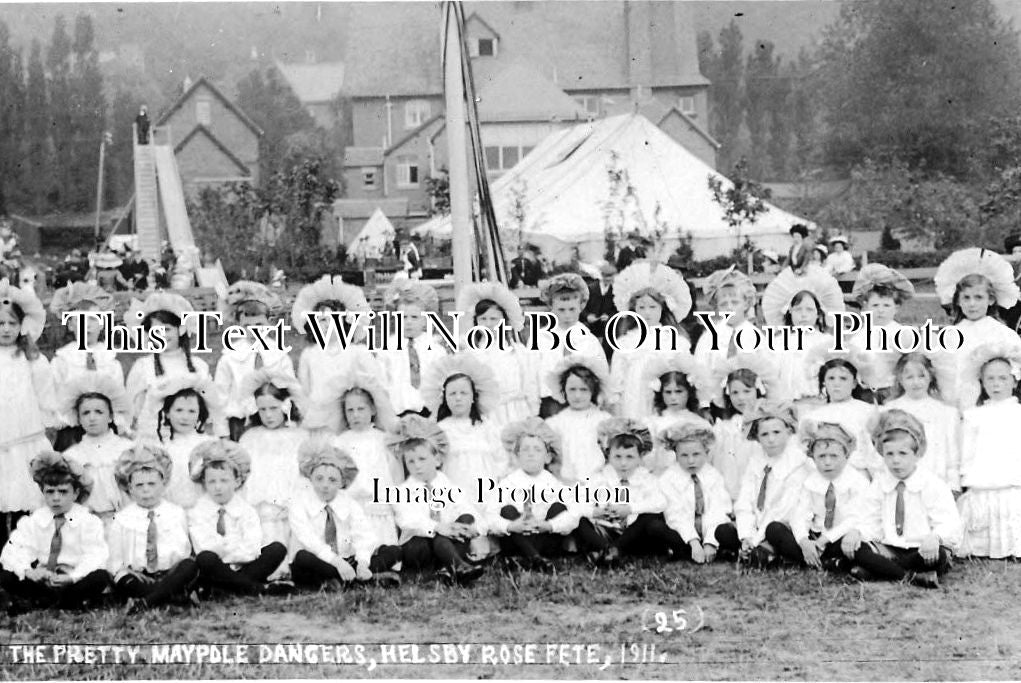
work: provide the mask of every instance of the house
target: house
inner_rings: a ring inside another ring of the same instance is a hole
[[[478,101],[481,133],[487,168],[495,179],[549,134],[578,122],[647,109],[673,138],[714,168],[717,144],[705,131],[708,119],[707,80],[699,73],[694,24],[683,2],[656,2],[648,0],[581,1],[577,2],[465,2],[465,29]],[[341,93],[349,103],[350,115],[340,122],[352,144],[344,160],[347,197],[338,203],[391,198],[407,199],[409,217],[424,217],[430,205],[424,181],[446,164],[440,24],[442,13],[434,3],[353,3],[347,17]],[[309,107],[312,99],[301,99]]]
[[[203,76],[189,85],[175,103],[154,124],[160,129],[155,140],[159,144],[169,144],[173,147],[183,186],[187,194],[194,194],[204,185],[238,181],[258,183],[259,161],[259,139],[264,133],[244,112]]]
[[[278,60],[274,62],[276,69],[290,86],[298,99],[314,119],[317,125],[328,130],[332,129],[340,123],[340,110],[338,100],[344,81],[344,64],[340,62],[330,62],[285,64]]]

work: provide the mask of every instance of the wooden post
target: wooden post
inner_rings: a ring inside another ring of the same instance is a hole
[[[471,213],[471,202],[467,161],[466,127],[460,29],[452,3],[448,2],[444,5],[445,28],[444,81],[445,86],[446,130],[448,142],[449,184],[452,233],[452,254],[454,278],[455,300],[464,286],[472,281],[471,244],[472,240]]]

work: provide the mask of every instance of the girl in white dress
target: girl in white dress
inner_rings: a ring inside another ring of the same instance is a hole
[[[563,449],[559,472],[554,472],[561,480],[568,484],[585,481],[596,474],[606,463],[597,435],[598,424],[613,416],[599,408],[603,390],[609,380],[603,364],[587,356],[568,355],[547,376],[547,384],[555,400],[567,404],[565,408],[547,420],[547,424],[560,435]]]
[[[712,401],[721,411],[713,426],[716,444],[712,452],[712,464],[723,476],[728,492],[735,501],[740,489],[742,477],[750,459],[762,452],[758,442],[747,438],[747,425],[763,399],[772,397],[777,393],[778,373],[771,356],[740,353],[718,366],[711,379],[712,391],[706,393],[713,396]]]
[[[869,353],[874,365],[869,387],[874,392],[877,403],[884,404],[894,393],[894,366],[899,356],[895,351],[882,351],[884,345],[888,348],[896,343],[898,332],[902,344],[910,344],[914,338],[911,326],[902,324],[895,319],[902,304],[914,297],[914,287],[907,278],[892,268],[876,263],[869,263],[860,270],[852,292],[855,299],[859,302],[863,315],[871,314],[871,335],[867,335],[864,327],[849,338],[849,343],[865,353]]]
[[[965,492],[959,500],[964,531],[962,555],[992,558],[1021,558],[1021,460],[1017,454],[1017,425],[1021,423],[1021,408],[1017,396],[1018,378],[1021,374],[1021,340],[1015,339],[1010,342],[982,345],[973,351],[966,365],[972,383],[979,383],[981,388],[977,406],[964,411],[962,429],[961,482]]]
[[[818,396],[817,380],[808,374],[806,359],[808,350],[826,341],[832,344],[833,314],[845,310],[843,295],[838,282],[824,269],[811,267],[804,270],[803,275],[797,275],[789,268],[785,268],[764,289],[762,297],[762,311],[766,325],[809,328],[798,337],[792,329],[785,344],[776,344],[771,354],[777,367],[779,377],[778,396],[795,402]]]
[[[94,483],[92,491],[85,505],[109,527],[115,513],[129,501],[117,484],[114,475],[117,460],[122,452],[130,448],[133,442],[117,434],[114,416],[127,410],[127,401],[123,386],[110,376],[96,372],[88,372],[76,375],[60,387],[60,411],[66,424],[82,429],[83,435],[78,443],[69,447],[65,453],[79,461],[90,474]]]
[[[1017,338],[1017,334],[995,317],[995,305],[1008,310],[1018,302],[1019,290],[1015,282],[1011,264],[1000,255],[985,249],[969,248],[954,252],[940,265],[934,277],[936,292],[944,308],[948,308],[955,322],[951,329],[959,332],[963,345],[950,355],[956,363],[948,385],[943,387],[945,399],[954,403],[963,411],[976,405],[979,387],[966,371],[968,355],[980,345],[992,343],[1009,343]],[[946,333],[948,343],[956,343],[953,337]]]
[[[216,438],[210,435],[213,425],[222,415],[222,406],[217,389],[210,378],[201,378],[194,374],[163,377],[152,384],[149,390],[148,410],[157,413],[157,434],[173,463],[171,478],[167,485],[165,493],[166,499],[187,510],[195,504],[202,493],[202,488],[191,479],[191,455],[196,447]]]
[[[299,357],[297,377],[307,401],[304,419],[307,428],[321,429],[334,434],[339,430],[339,412],[333,409],[327,396],[327,387],[332,379],[346,376],[355,365],[368,368],[377,377],[384,378],[383,367],[366,347],[365,338],[370,328],[364,314],[370,311],[369,305],[361,289],[343,282],[339,276],[324,275],[321,279],[302,288],[295,299],[291,312],[292,326],[306,335],[306,344]],[[335,314],[341,314],[342,326],[351,336],[350,342],[342,343],[334,322]],[[333,422],[329,425],[319,411],[332,417]],[[315,329],[320,331],[322,338],[316,338]]]
[[[645,467],[658,476],[677,461],[673,451],[665,447],[658,437],[663,430],[672,425],[684,423],[695,423],[711,430],[711,424],[699,413],[700,397],[705,395],[707,380],[698,370],[692,357],[685,353],[660,353],[646,368],[645,381],[646,391],[652,395],[653,412],[645,420],[654,438],[655,448],[643,458]]]
[[[299,426],[301,416],[299,408],[304,403],[301,388],[295,379],[289,375],[272,369],[263,368],[246,376],[240,390],[254,397],[257,412],[249,417],[248,427],[238,442],[252,457],[252,468],[243,490],[246,501],[255,507],[259,515],[265,543],[280,542],[290,547],[290,529],[287,510],[297,490],[307,485],[308,480],[300,476],[298,465],[298,451],[300,444],[308,438],[308,432]]]
[[[716,271],[703,282],[703,289],[709,309],[720,313],[733,312],[727,319],[723,315],[714,316],[714,326],[717,334],[716,339],[708,328],[698,337],[693,354],[697,363],[708,373],[713,374],[730,358],[739,354],[736,345],[736,334],[741,333],[742,341],[753,341],[756,329],[753,320],[757,296],[755,287],[748,276],[732,267]]]
[[[150,295],[142,302],[133,299],[123,317],[126,325],[131,331],[140,326],[149,334],[159,333],[166,342],[163,352],[144,354],[137,358],[129,370],[126,382],[126,390],[133,417],[133,433],[139,438],[156,437],[158,411],[146,410],[150,388],[158,380],[167,377],[194,375],[193,381],[210,378],[208,366],[201,358],[192,358],[190,346],[197,331],[197,320],[193,315],[185,326],[181,323],[185,315],[194,310],[190,303],[181,295],[165,292],[157,292]]]
[[[810,370],[817,378],[820,393],[826,402],[812,407],[806,406],[804,418],[820,422],[834,422],[844,425],[856,440],[856,446],[850,455],[848,465],[856,468],[871,480],[874,475],[885,470],[885,466],[870,437],[870,422],[878,417],[877,407],[858,398],[863,390],[861,384],[868,381],[872,367],[867,358],[852,347],[848,353],[830,351],[831,342],[826,342],[809,350],[808,362]]]
[[[961,493],[960,468],[961,413],[956,407],[941,401],[941,379],[948,375],[943,367],[946,363],[935,362],[924,354],[916,352],[900,355],[894,366],[893,399],[884,404],[884,408],[898,408],[914,416],[923,424],[927,442],[925,456],[920,461],[920,466],[927,468],[948,484],[956,496]]]
[[[70,320],[66,325],[74,340],[55,350],[51,365],[55,384],[59,389],[78,376],[94,372],[109,377],[112,382],[118,385],[123,393],[125,382],[123,367],[114,350],[107,350],[106,345],[101,339],[105,331],[101,319],[85,317],[86,335],[85,340],[86,350],[79,349],[80,340],[78,336],[81,320]],[[84,282],[74,282],[56,291],[50,303],[50,311],[59,321],[65,312],[76,311],[113,311],[113,297],[97,285]],[[60,414],[61,428],[58,432],[54,445],[55,450],[62,451],[81,437],[80,430],[74,428],[78,423],[74,414]],[[122,432],[126,432],[131,420],[130,407],[122,407],[115,417],[116,423]]]
[[[377,545],[397,545],[398,536],[392,506],[386,503],[375,502],[376,491],[399,485],[405,479],[403,466],[386,446],[387,432],[396,427],[396,419],[385,388],[377,378],[365,371],[356,371],[334,381],[326,391],[340,414],[341,433],[332,439],[334,445],[346,451],[354,461],[359,471],[346,491],[363,509],[376,538]]]
[[[616,339],[619,346],[612,356],[607,401],[622,416],[643,419],[652,413],[651,396],[644,386],[643,375],[646,366],[660,354],[672,352],[690,352],[690,341],[677,323],[686,317],[691,308],[690,292],[682,277],[673,269],[665,265],[642,260],[634,262],[614,278],[614,303],[619,312],[632,312],[632,316],[622,318],[607,328],[608,339]]]
[[[56,425],[55,392],[50,365],[34,345],[44,329],[46,315],[41,303],[32,291],[12,287],[5,280],[0,282],[0,376],[3,385],[0,394],[0,514],[0,542],[6,543],[9,532],[14,529],[19,518],[41,506],[43,502],[39,487],[32,480],[29,463],[38,453],[52,448],[45,435],[45,428]]]
[[[494,371],[500,386],[500,400],[489,417],[499,431],[511,423],[539,414],[539,358],[537,353],[529,351],[516,337],[524,325],[524,318],[518,299],[504,284],[494,282],[468,284],[463,288],[456,305],[456,310],[472,317],[472,324],[484,327],[494,332],[488,348],[470,352]],[[478,333],[474,343],[485,345],[484,335]],[[503,344],[498,343],[502,332]],[[461,349],[469,348],[462,344]],[[466,327],[462,322],[462,331]]]

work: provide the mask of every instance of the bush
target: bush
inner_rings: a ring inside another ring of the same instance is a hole
[[[913,268],[936,267],[953,251],[949,249],[916,252],[875,250],[868,252],[868,263],[879,263],[895,269]]]

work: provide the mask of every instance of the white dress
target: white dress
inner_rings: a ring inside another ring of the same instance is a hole
[[[371,352],[366,349],[364,344],[356,343],[343,350],[336,344],[332,344],[325,349],[312,342],[302,350],[299,360],[297,377],[306,395],[308,409],[304,418],[310,425],[325,425],[326,430],[332,433],[339,433],[341,413],[327,404],[326,393],[331,383],[337,378],[347,376],[356,365],[368,372],[381,381],[386,377],[382,366]]]
[[[894,372],[896,363],[900,355],[895,349],[895,335],[901,330],[913,330],[912,326],[893,321],[885,326],[873,325],[871,339],[867,337],[863,329],[848,338],[846,346],[856,349],[866,355],[871,359],[873,367],[871,389],[886,389],[894,385]],[[909,345],[914,337],[910,333],[906,332],[900,335],[902,342]],[[884,336],[888,351],[882,351]],[[867,351],[866,346],[870,347]]]
[[[941,387],[941,391],[948,402],[955,403],[960,410],[964,411],[975,406],[979,396],[978,392],[977,378],[964,377],[970,354],[975,348],[984,344],[1017,343],[1018,335],[1001,322],[993,318],[987,316],[975,321],[964,319],[952,326],[961,332],[963,343],[961,348],[950,353],[953,362],[954,372],[949,387]]]
[[[644,457],[643,462],[644,466],[657,476],[676,463],[676,454],[662,445],[659,438],[662,431],[673,425],[681,423],[693,423],[712,431],[712,425],[700,416],[686,409],[668,410],[661,414],[650,417],[645,420],[652,434],[654,445],[653,450]]]
[[[145,354],[135,360],[128,373],[126,384],[127,399],[135,422],[135,435],[139,438],[157,437],[158,411],[146,411],[148,390],[156,380],[154,360],[153,354]],[[188,374],[186,355],[179,349],[172,352],[164,352],[160,354],[160,360],[165,376]],[[192,355],[192,365],[199,376],[204,379],[209,379],[210,375],[206,361]]]
[[[186,435],[175,435],[163,442],[163,447],[167,450],[172,462],[172,468],[170,480],[165,492],[165,498],[171,502],[187,510],[194,506],[203,491],[202,486],[192,481],[190,474],[190,458],[192,453],[197,446],[216,439],[206,434],[194,433]]]
[[[44,503],[39,487],[32,480],[28,464],[39,452],[52,449],[44,431],[47,426],[55,426],[56,417],[53,411],[55,391],[50,366],[42,355],[30,362],[15,346],[1,346],[0,351],[0,512],[33,511]]]
[[[494,371],[500,386],[500,397],[499,404],[487,417],[494,425],[498,433],[509,424],[538,414],[540,379],[538,373],[539,361],[538,354],[530,351],[520,344],[515,342],[506,350],[493,349],[470,352]]]
[[[731,355],[744,352],[735,348],[731,354],[730,344],[740,330],[746,330],[740,334],[742,342],[748,344],[753,342],[755,338],[755,332],[758,328],[750,320],[744,320],[736,328],[714,319],[713,323],[718,335],[717,348],[713,349],[713,336],[709,329],[705,329],[696,343],[693,353],[699,368],[709,374],[716,374]]]
[[[644,379],[645,370],[648,364],[658,357],[658,353],[674,353],[669,331],[661,332],[661,350],[656,350],[656,335],[650,328],[643,343],[638,346],[639,332],[638,328],[632,328],[618,340],[622,350],[614,352],[611,363],[608,403],[618,406],[618,413],[623,417],[643,419],[652,414],[653,404],[653,397]],[[678,331],[676,352],[690,353],[690,341]]]
[[[593,476],[607,463],[597,439],[597,426],[604,420],[611,418],[610,414],[594,406],[581,411],[568,407],[546,420],[547,424],[561,436],[563,452],[559,472],[551,469],[565,484],[572,484]]]
[[[362,507],[376,538],[376,545],[396,545],[398,537],[392,508],[389,503],[373,502],[376,485],[381,490],[385,487],[392,487],[404,480],[403,467],[386,447],[386,433],[374,427],[361,431],[347,430],[332,439],[333,444],[349,452],[359,471],[346,493]]]
[[[882,459],[872,444],[869,423],[878,412],[875,405],[856,399],[850,399],[835,403],[826,403],[808,411],[801,419],[809,419],[818,422],[832,422],[844,427],[856,438],[856,446],[847,463],[859,470],[871,480],[876,474],[886,469]]]
[[[308,482],[300,474],[298,464],[298,448],[308,435],[305,430],[297,427],[282,427],[272,430],[262,426],[248,429],[239,440],[239,444],[251,457],[251,471],[242,491],[245,498],[258,511],[266,544],[276,540],[289,546],[290,532],[287,511],[297,492],[308,488]]]
[[[66,455],[75,458],[91,475],[94,483],[92,491],[85,504],[90,511],[105,518],[125,506],[129,501],[126,495],[119,488],[114,477],[115,465],[120,455],[132,446],[132,441],[116,434],[111,430],[98,437],[84,435],[81,442],[72,446],[65,451]]]
[[[756,455],[765,455],[757,441],[747,439],[744,416],[740,414],[736,414],[730,418],[718,420],[713,426],[716,439],[716,443],[711,453],[711,464],[723,476],[727,490],[733,500],[737,499],[743,475],[751,458]]]
[[[966,410],[963,415],[961,462],[961,483],[967,490],[958,501],[964,528],[962,551],[964,555],[995,558],[1021,557],[1021,460],[1017,452],[1017,425],[1021,424],[1021,406],[1016,398],[1012,397]]]
[[[477,500],[480,479],[493,479],[498,482],[510,471],[510,462],[493,424],[486,419],[474,425],[469,418],[460,418],[448,417],[438,423],[446,434],[450,444],[450,449],[442,467],[444,473],[473,500]]]
[[[918,464],[932,472],[955,491],[960,491],[961,429],[961,413],[957,408],[930,396],[919,399],[912,399],[905,395],[887,402],[882,409],[897,408],[910,413],[921,421],[925,430],[927,445],[926,452]]]
[[[809,349],[828,340],[832,343],[832,334],[815,331],[805,334],[801,349],[782,350],[778,349],[771,353],[771,358],[775,361],[779,376],[777,392],[778,398],[795,401],[799,399],[818,396],[819,392],[818,378],[810,375],[808,371],[806,359]]]

